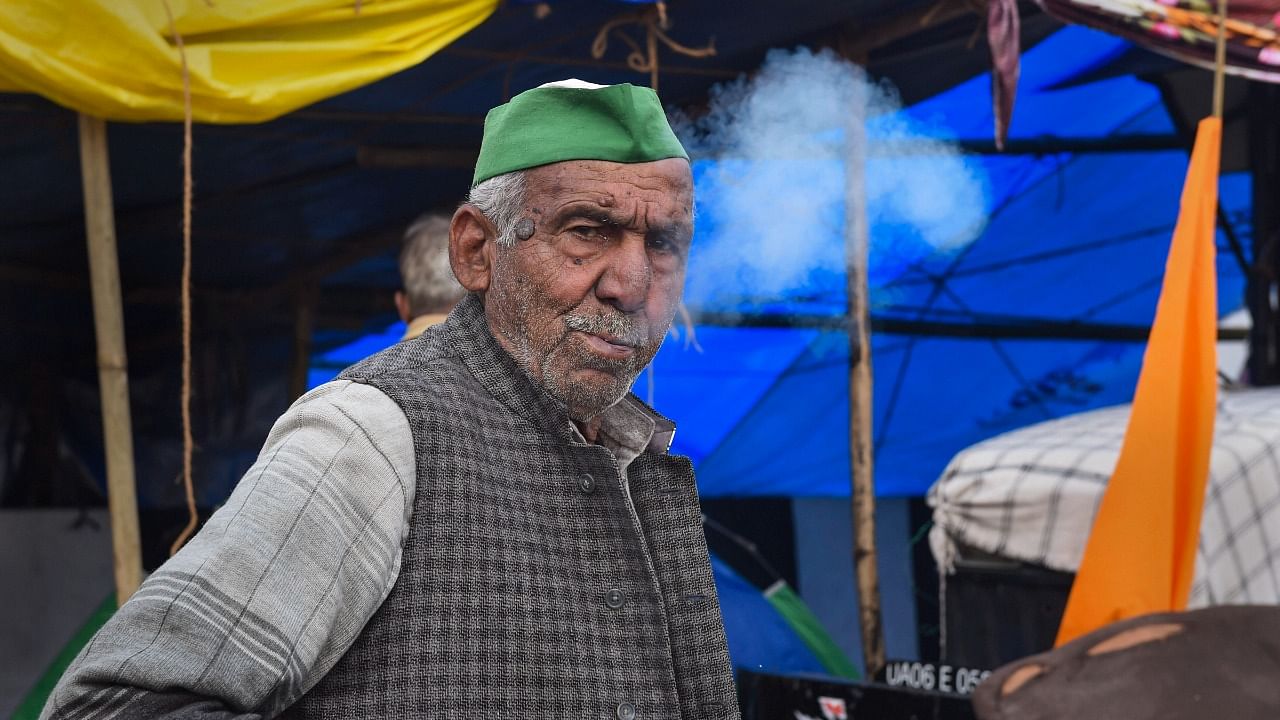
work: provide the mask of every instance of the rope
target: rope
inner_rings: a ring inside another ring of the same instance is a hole
[[[168,0],[162,0],[169,21],[170,31],[176,45],[181,63],[184,109],[182,166],[183,170],[182,223],[183,257],[180,294],[181,302],[182,383],[181,390],[181,420],[183,440],[183,480],[189,517],[187,524],[170,548],[170,556],[176,554],[194,532],[198,524],[199,517],[195,501],[192,474],[193,440],[190,408],[191,386],[191,222],[193,189],[192,172],[192,107],[190,75],[182,37],[178,32]]]
[[[695,58],[704,58],[716,55],[713,37],[704,48],[691,48],[672,39],[665,31],[671,26],[665,3],[657,2],[653,7],[637,12],[623,13],[605,22],[597,33],[592,43],[592,56],[599,61],[607,51],[610,34],[614,34],[631,49],[626,59],[627,66],[637,72],[646,72],[650,74],[650,84],[653,91],[658,92],[660,67],[658,54],[659,43],[680,55]],[[643,50],[638,42],[622,31],[623,26],[636,25],[645,30],[645,45]]]
[[[704,527],[711,529],[727,539],[748,554],[769,577],[773,581],[785,581],[784,577],[772,566],[759,550],[757,545],[741,535],[733,531],[711,518],[704,512],[701,517]]]

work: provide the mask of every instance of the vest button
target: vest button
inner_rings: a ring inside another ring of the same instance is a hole
[[[612,609],[620,609],[626,602],[625,594],[619,589],[614,588],[607,591],[604,597],[606,605]]]
[[[578,478],[578,488],[582,493],[587,494],[594,492],[596,485],[596,479],[590,474],[585,473]]]
[[[616,716],[618,720],[635,720],[636,716],[636,709],[633,703],[627,702],[621,702],[616,709]]]

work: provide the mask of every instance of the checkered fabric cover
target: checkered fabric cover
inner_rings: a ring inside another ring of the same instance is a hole
[[[468,295],[443,324],[352,367],[342,377],[378,387],[403,408],[414,437],[418,482],[399,578],[389,596],[333,670],[284,716],[292,718],[466,720],[485,718],[735,719],[739,716],[724,632],[705,542],[692,468],[689,459],[647,450],[628,466],[629,496],[614,458],[605,448],[575,440],[565,409],[533,384],[490,335],[479,299]]]
[[[966,548],[1073,573],[1077,568],[1108,478],[1114,470],[1131,407],[1127,405],[1083,413],[1017,430],[977,444],[957,455],[927,494],[935,515],[929,541],[940,566],[950,572],[958,553]],[[1280,603],[1280,388],[1220,392],[1209,480],[1190,606]]]

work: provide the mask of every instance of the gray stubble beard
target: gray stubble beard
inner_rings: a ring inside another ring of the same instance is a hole
[[[622,400],[626,396],[635,380],[656,351],[656,346],[651,354],[646,347],[636,347],[630,357],[620,360],[611,360],[594,355],[580,343],[567,335],[543,360],[542,385],[549,393],[567,406],[573,419],[579,421],[590,420]],[[593,387],[573,382],[570,378],[547,371],[557,357],[567,355],[570,367],[595,369],[609,376],[610,380],[606,385]]]
[[[640,373],[656,354],[670,328],[671,320],[655,342],[638,327],[633,315],[580,310],[580,306],[563,315],[552,318],[551,322],[560,325],[561,338],[540,360],[536,372],[534,366],[535,352],[530,339],[532,335],[529,321],[535,293],[534,287],[504,262],[499,262],[494,270],[505,286],[515,288],[503,298],[514,307],[512,336],[508,336],[509,352],[528,377],[566,407],[572,420],[582,422],[594,418],[623,399]],[[604,358],[592,353],[582,342],[571,335],[574,330],[585,332],[605,332],[621,339],[635,349],[629,357],[619,360]],[[591,368],[607,374],[612,379],[605,386],[593,388],[573,381],[566,375],[557,375],[550,369],[558,357],[566,357],[570,368]]]

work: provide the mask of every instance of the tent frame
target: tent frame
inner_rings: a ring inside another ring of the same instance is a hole
[[[86,231],[96,337],[99,380],[117,603],[121,604],[135,592],[141,581],[141,555],[128,381],[127,360],[106,124],[103,120],[80,114],[78,124]]]

